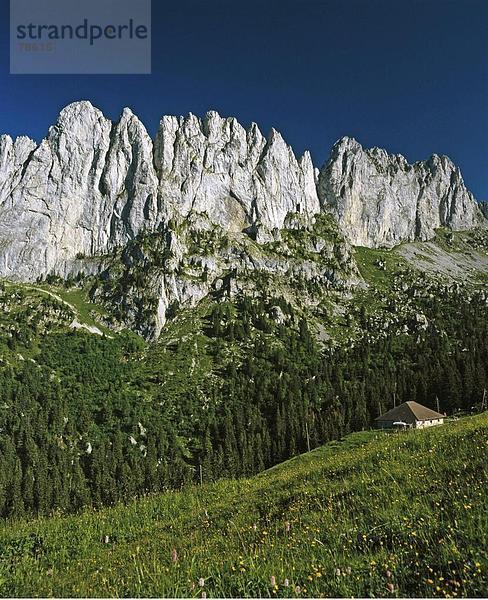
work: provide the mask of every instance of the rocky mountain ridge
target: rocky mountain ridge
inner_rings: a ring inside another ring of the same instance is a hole
[[[233,118],[224,118],[210,111],[203,120],[191,114],[186,117],[163,116],[154,143],[139,119],[128,109],[124,109],[119,122],[113,123],[87,101],[67,105],[40,145],[23,136],[13,140],[7,135],[0,137],[0,275],[28,281],[53,272],[66,274],[82,267],[75,257],[100,255],[125,244],[143,229],[155,230],[161,223],[203,214],[212,222],[229,231],[245,231],[260,241],[270,241],[283,228],[288,214],[300,214],[307,220],[321,211],[332,211],[346,238],[353,244],[369,246],[390,246],[406,240],[429,239],[435,227],[470,228],[482,222],[483,216],[472,195],[467,191],[459,171],[447,157],[433,156],[430,160],[409,165],[401,155],[392,156],[379,149],[364,150],[353,138],[343,138],[334,146],[331,157],[317,175],[308,151],[299,160],[274,128],[266,139],[254,123],[246,130]]]
[[[352,138],[343,138],[334,145],[330,158],[320,170],[315,169],[308,151],[299,159],[274,128],[265,138],[255,123],[246,129],[233,118],[223,118],[211,110],[204,118],[163,116],[154,142],[131,109],[125,108],[118,122],[112,122],[87,101],[67,105],[40,145],[25,137],[0,136],[0,276],[19,281],[33,281],[54,275],[66,278],[80,274],[98,276],[92,298],[116,308],[119,320],[149,338],[157,338],[173,305],[194,305],[211,292],[255,289],[262,275],[276,287],[284,281],[292,294],[299,289],[300,301],[314,303],[329,287],[344,290],[361,282],[350,244],[372,247],[390,247],[404,241],[431,239],[437,226],[463,230],[487,223],[482,211],[465,186],[458,168],[446,157],[433,156],[430,160],[409,165],[402,155],[393,156],[377,148],[365,150]]]
[[[277,130],[272,130],[266,140],[254,123],[247,131],[232,118],[224,119],[211,111],[203,121],[191,114],[184,118],[163,117],[154,144],[143,125],[129,109],[125,108],[118,123],[112,123],[88,102],[78,102],[66,107],[39,146],[24,136],[14,140],[5,135],[0,138],[0,238],[2,245],[0,256],[0,275],[27,281],[54,272],[65,275],[87,265],[76,264],[76,257],[101,255],[125,244],[143,229],[153,230],[171,218],[180,221],[192,214],[206,214],[212,222],[232,231],[246,229],[260,239],[270,239],[269,231],[282,228],[287,214],[296,212],[309,216],[320,211],[312,163],[308,152],[298,161]]]
[[[334,146],[329,160],[319,172],[318,191],[322,206],[333,213],[349,241],[354,245],[372,247],[391,247],[405,241],[419,240],[424,241],[433,238],[436,228],[443,227],[459,230],[474,228],[485,221],[481,208],[466,187],[459,169],[448,157],[435,154],[427,160],[409,164],[402,155],[391,155],[381,148],[364,149],[355,139],[345,137],[338,141]]]

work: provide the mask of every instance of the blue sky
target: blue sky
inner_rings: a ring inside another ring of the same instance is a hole
[[[488,199],[488,2],[484,0],[260,0],[180,0],[176,2],[153,0],[153,74],[136,76],[9,76],[9,3],[3,0],[0,10],[0,132],[42,138],[63,106],[77,99],[88,99],[115,120],[124,106],[130,106],[154,136],[161,115],[194,113],[201,116],[209,109],[237,117],[245,125],[255,120],[265,133],[274,125],[299,154],[309,148],[318,167],[327,159],[332,143],[345,134],[356,137],[364,146],[379,146],[406,156],[411,161],[425,159],[433,153],[448,154],[461,168],[467,185],[479,199]]]

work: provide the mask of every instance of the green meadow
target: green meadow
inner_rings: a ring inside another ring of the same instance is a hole
[[[480,597],[488,595],[488,505],[487,486],[488,412],[426,430],[392,434],[373,431],[355,433],[279,465],[252,478],[222,481],[151,496],[97,511],[92,510],[69,516],[57,514],[37,520],[5,521],[0,525],[0,596],[110,597],[139,596],[202,597],[406,597]]]

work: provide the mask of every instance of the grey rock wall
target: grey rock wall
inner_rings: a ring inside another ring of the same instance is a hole
[[[318,183],[318,192],[322,207],[331,211],[339,223],[344,234],[352,244],[371,247],[391,247],[404,241],[427,240],[434,236],[436,227],[448,227],[455,230],[470,229],[486,222],[479,206],[471,193],[467,190],[459,169],[448,157],[435,155],[425,161],[409,164],[403,156],[390,154],[379,148],[365,149],[354,139],[345,137],[339,140],[334,146],[329,160],[320,171]]]
[[[14,141],[7,135],[0,137],[0,275],[19,280],[33,280],[51,273],[62,275],[93,268],[93,261],[86,260],[122,247],[144,229],[152,231],[171,220],[214,223],[231,232],[248,231],[261,243],[276,238],[289,216],[298,213],[303,224],[321,211],[333,212],[348,242],[368,246],[392,246],[406,240],[429,239],[439,225],[461,230],[487,222],[471,193],[467,191],[458,168],[447,157],[435,155],[427,161],[409,165],[401,155],[390,155],[379,149],[364,150],[354,139],[344,138],[334,145],[330,159],[318,173],[308,152],[298,159],[275,129],[265,138],[254,123],[247,130],[233,118],[223,118],[211,111],[202,120],[191,114],[186,117],[163,116],[154,143],[143,125],[129,109],[125,109],[117,123],[113,123],[87,101],[67,105],[40,145],[23,136]]]

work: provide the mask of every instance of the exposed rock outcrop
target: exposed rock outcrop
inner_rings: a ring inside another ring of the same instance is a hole
[[[18,138],[14,143],[8,135],[0,138],[0,275],[25,280],[31,280],[52,272],[64,275],[86,267],[83,257],[102,254],[126,243],[144,228],[154,229],[171,218],[181,221],[191,213],[207,215],[212,222],[232,231],[250,228],[263,240],[270,239],[272,230],[282,228],[287,214],[295,212],[310,216],[320,211],[312,162],[308,153],[298,160],[278,132],[273,129],[266,141],[254,123],[247,131],[233,118],[225,119],[210,111],[203,121],[192,115],[183,118],[163,117],[154,145],[142,123],[126,108],[117,123],[112,123],[88,102],[77,102],[66,107],[39,146],[27,138]]]
[[[382,246],[391,247],[403,241],[427,240],[433,237],[437,227],[448,227],[457,230],[472,228],[483,223],[485,219],[474,197],[466,188],[459,169],[448,157],[433,155],[430,159],[410,165],[403,156],[388,154],[385,150],[374,148],[366,150],[353,138],[344,137],[333,146],[331,157],[319,173],[318,191],[322,207],[331,211],[338,221],[345,236],[354,245],[374,247]]]
[[[3,137],[0,146],[0,163],[2,167],[0,183],[0,275],[21,280],[32,280],[52,272],[64,275],[79,268],[83,257],[102,254],[114,247],[125,243],[141,228],[147,216],[156,214],[157,183],[152,164],[152,142],[142,124],[126,108],[118,124],[114,125],[88,102],[79,102],[66,107],[39,146],[27,138],[18,138],[14,144],[9,137]]]
[[[160,197],[170,202],[172,215],[185,217],[191,212],[207,215],[211,221],[230,231],[241,231],[249,227],[261,225],[265,232],[282,228],[287,214],[296,212],[311,215],[319,212],[319,203],[315,187],[313,165],[308,152],[298,161],[290,148],[277,131],[272,130],[266,141],[255,123],[247,131],[233,118],[222,118],[214,111],[208,113],[203,121],[191,114],[185,118],[163,117],[155,142],[155,164],[160,185],[159,189]]]
[[[458,168],[444,155],[411,165],[404,158],[376,148],[365,150],[354,139],[344,138],[334,145],[330,159],[318,173],[307,151],[299,160],[274,128],[266,139],[254,123],[247,130],[233,118],[223,118],[211,111],[202,120],[191,114],[186,117],[163,116],[154,143],[143,125],[128,108],[114,124],[87,101],[67,105],[40,145],[25,137],[0,136],[0,277],[29,281],[52,274],[103,273],[104,282],[94,295],[120,309],[120,319],[148,337],[157,337],[173,303],[194,304],[221,284],[236,290],[246,276],[249,286],[255,285],[248,274],[264,273],[269,277],[291,282],[313,298],[314,285],[321,292],[331,284],[340,289],[359,281],[349,245],[392,246],[402,241],[432,238],[435,227],[470,228],[487,221],[472,195],[467,191]],[[327,215],[332,213],[339,225],[345,241]]]
[[[470,228],[482,222],[482,213],[472,195],[467,191],[458,168],[447,157],[434,155],[430,160],[409,165],[401,155],[390,155],[378,148],[365,150],[352,138],[342,138],[333,148],[331,157],[319,174],[317,195],[316,176],[310,155],[306,153],[299,161],[275,129],[265,139],[254,123],[246,130],[233,118],[222,118],[215,112],[209,112],[203,120],[191,114],[183,118],[163,117],[154,144],[143,125],[129,109],[125,109],[118,123],[112,123],[87,101],[68,105],[40,145],[22,136],[13,142],[9,136],[0,137],[0,275],[27,280],[53,272],[63,275],[90,267],[83,257],[103,254],[125,244],[144,228],[154,229],[171,218],[181,221],[190,214],[207,216],[210,221],[230,231],[247,231],[261,241],[271,240],[284,225],[286,216],[295,212],[309,217],[324,209],[334,214],[348,240],[354,244],[369,246],[391,246],[406,240],[432,238],[435,227]]]

